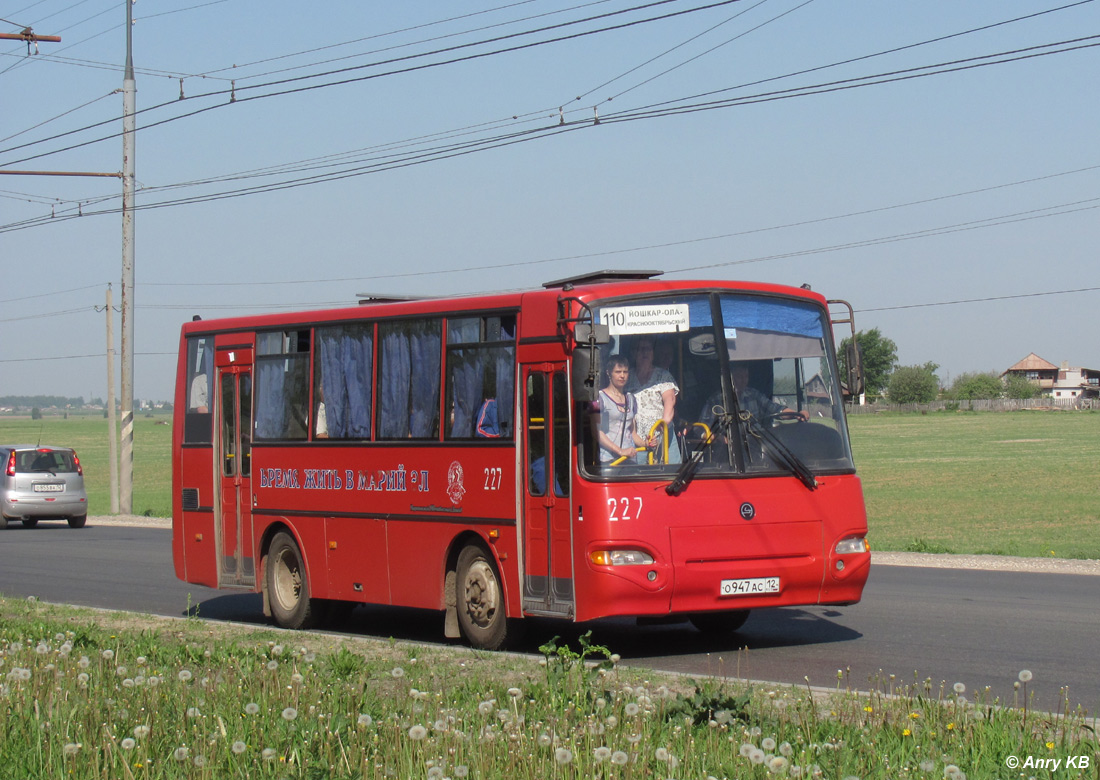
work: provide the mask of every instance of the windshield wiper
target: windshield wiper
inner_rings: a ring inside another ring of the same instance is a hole
[[[744,412],[741,418],[747,422],[751,433],[761,440],[768,449],[811,491],[817,488],[818,484],[812,470],[788,447],[754,416],[750,413]]]

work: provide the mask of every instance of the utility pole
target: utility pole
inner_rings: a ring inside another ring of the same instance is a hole
[[[110,506],[112,515],[117,515],[119,511],[118,456],[118,439],[117,416],[115,406],[114,351],[113,328],[113,298],[111,285],[108,284],[106,295],[107,378],[107,404],[109,427],[109,452]]]
[[[133,393],[134,346],[133,342],[134,282],[134,216],[136,101],[136,91],[132,55],[132,0],[124,0],[126,8],[126,55],[123,94],[123,199],[121,353],[121,427],[120,496],[119,510],[124,514],[133,514],[133,428],[134,424]]]

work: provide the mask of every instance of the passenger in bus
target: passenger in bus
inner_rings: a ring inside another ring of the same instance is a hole
[[[652,336],[640,336],[633,344],[634,369],[631,373],[626,389],[635,395],[638,403],[637,426],[643,437],[652,436],[655,449],[655,461],[660,462],[681,463],[681,454],[678,441],[672,426],[679,387],[669,370],[658,365],[654,361],[656,345]],[[663,435],[669,434],[668,456],[665,462]],[[638,457],[639,462],[648,462],[648,453],[641,453]],[[671,361],[671,349],[667,358]],[[662,420],[666,425],[657,425]]]
[[[318,404],[315,419],[315,439],[325,439],[329,438],[329,432],[327,422],[327,416],[322,385],[318,384],[317,389]]]
[[[625,389],[630,376],[629,362],[622,355],[613,355],[607,361],[605,368],[608,384],[600,391],[599,400],[600,419],[598,433],[601,463],[610,463],[624,459],[632,459],[649,444],[638,432],[635,419],[638,411],[637,399]]]
[[[189,411],[204,414],[209,413],[208,392],[208,376],[204,373],[199,373],[193,378],[190,389]]]
[[[748,361],[730,361],[730,376],[736,394],[739,409],[750,414],[762,423],[782,413],[796,414],[793,410],[776,401],[749,384],[750,369]],[[699,421],[712,428],[724,403],[721,388],[708,398],[699,416]],[[808,420],[810,414],[805,410],[796,413],[803,421]],[[734,410],[725,410],[731,414]]]

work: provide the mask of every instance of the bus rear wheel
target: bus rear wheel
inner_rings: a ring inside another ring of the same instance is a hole
[[[498,573],[489,555],[481,546],[471,545],[464,548],[458,556],[456,568],[457,607],[459,624],[463,634],[474,648],[496,650],[503,646],[507,637],[507,621],[503,593]]]
[[[279,532],[273,538],[268,551],[265,569],[266,584],[272,615],[278,625],[290,629],[302,629],[312,627],[315,621],[315,614],[310,596],[304,561],[299,548],[292,536],[285,532]]]
[[[750,614],[750,610],[735,610],[737,611],[699,613],[691,615],[689,619],[696,629],[706,634],[717,635],[732,633],[741,628],[747,620]]]

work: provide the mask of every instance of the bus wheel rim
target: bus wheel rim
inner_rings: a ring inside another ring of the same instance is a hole
[[[485,629],[492,623],[497,613],[499,602],[499,587],[494,573],[490,565],[485,561],[476,561],[470,567],[463,582],[464,596],[464,608],[474,625]]]
[[[299,600],[302,580],[300,570],[292,555],[284,552],[276,561],[274,582],[276,595],[280,603],[286,607],[293,607]]]

